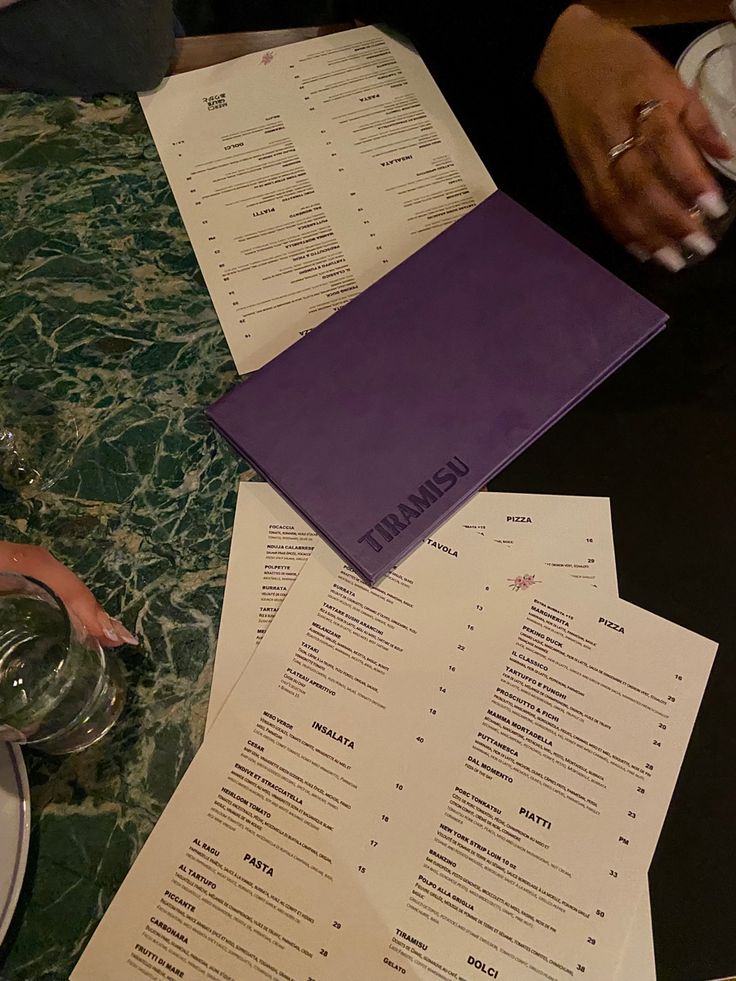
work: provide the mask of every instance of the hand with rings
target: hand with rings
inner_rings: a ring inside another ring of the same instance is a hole
[[[734,152],[717,130],[695,92],[686,87],[673,68],[633,31],[603,18],[581,5],[572,5],[560,16],[547,42],[537,68],[535,83],[549,104],[568,153],[591,206],[607,229],[641,262],[652,258],[674,273],[684,267],[683,250],[707,256],[716,246],[706,229],[702,217],[721,218],[727,210],[718,183],[708,169],[702,154],[729,160]]]

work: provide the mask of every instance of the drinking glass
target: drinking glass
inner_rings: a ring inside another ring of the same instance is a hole
[[[736,147],[736,43],[729,43],[716,48],[705,57],[698,70],[696,78],[696,84],[701,98],[709,112],[714,123],[732,147]],[[720,165],[730,173],[732,169],[736,179],[736,162],[727,161]]]
[[[736,147],[736,44],[730,43],[714,48],[702,61],[695,76],[695,86],[714,123],[731,145]],[[707,232],[715,242],[719,243],[736,219],[736,161],[709,160],[711,166],[724,177],[718,177],[722,195],[727,205],[727,212],[719,218],[713,218],[705,215],[701,216]],[[705,258],[698,253],[682,250],[688,265],[696,265]]]
[[[62,601],[44,584],[32,578],[12,573],[0,572],[0,739],[22,742],[51,754],[75,753],[99,741],[114,725],[124,705],[125,685],[123,670],[117,657],[90,638],[72,621]]]

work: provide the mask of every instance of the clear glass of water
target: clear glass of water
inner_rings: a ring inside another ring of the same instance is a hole
[[[51,754],[73,753],[87,748],[105,736],[118,719],[125,700],[125,681],[122,667],[116,656],[88,637],[74,624],[61,600],[41,582],[13,573],[1,572],[0,577],[0,739],[22,742]]]

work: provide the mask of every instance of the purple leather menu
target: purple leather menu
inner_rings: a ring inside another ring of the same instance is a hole
[[[664,326],[666,316],[502,193],[498,191],[334,315],[211,406],[207,414],[218,429],[368,583],[375,583],[455,510]]]

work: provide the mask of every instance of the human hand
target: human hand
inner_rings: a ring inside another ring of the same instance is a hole
[[[29,576],[44,583],[61,599],[72,617],[76,619],[87,634],[99,642],[102,647],[116,647],[122,644],[138,644],[137,638],[118,621],[108,616],[82,581],[68,568],[59,562],[43,547],[0,541],[0,570]]]
[[[633,31],[603,18],[581,5],[572,5],[557,20],[537,66],[535,84],[549,104],[569,156],[590,205],[609,232],[642,262],[652,257],[674,273],[686,265],[680,248],[706,256],[716,248],[703,223],[702,215],[719,219],[727,209],[718,185],[704,161],[702,152],[719,159],[731,159],[733,151],[711,121],[696,93],[686,87],[673,68]],[[635,134],[644,140],[611,163],[608,151]],[[662,103],[645,118],[637,121],[637,106],[654,99]]]

